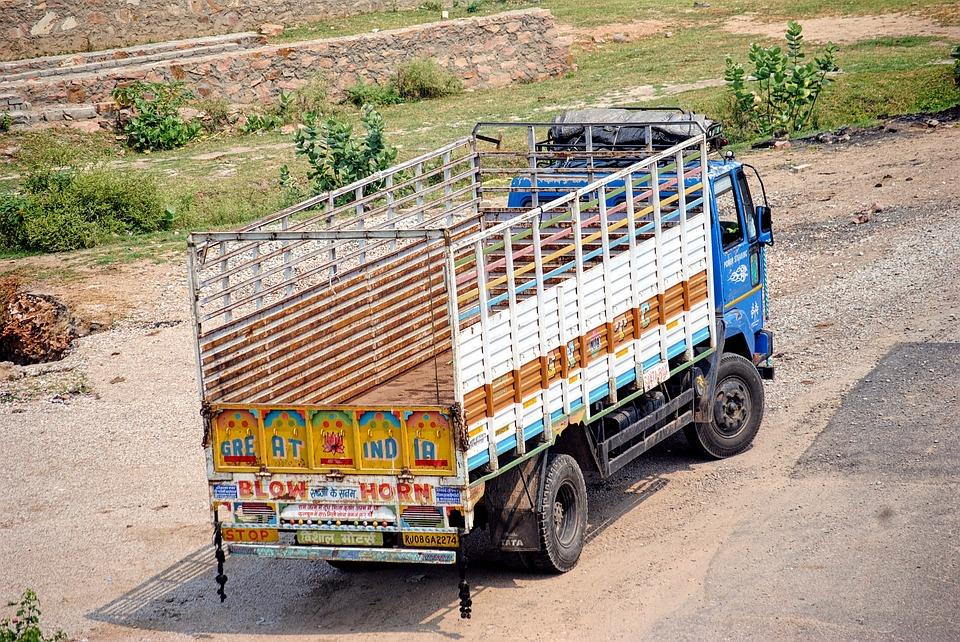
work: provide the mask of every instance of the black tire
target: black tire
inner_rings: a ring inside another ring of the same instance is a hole
[[[578,562],[584,545],[587,521],[587,496],[583,474],[574,458],[565,454],[551,456],[546,468],[540,510],[538,517],[541,550],[525,554],[525,562],[535,570],[552,573],[563,573],[572,569]]]
[[[741,453],[751,445],[759,429],[764,414],[764,391],[762,381],[756,367],[747,359],[737,354],[729,353],[722,356],[718,370],[712,420],[708,423],[697,423],[684,429],[685,434],[692,447],[705,456],[718,459],[732,456]]]

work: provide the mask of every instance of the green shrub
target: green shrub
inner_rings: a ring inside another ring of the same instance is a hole
[[[476,13],[480,11],[482,7],[482,0],[470,0],[466,7],[466,11],[469,13]]]
[[[361,179],[390,166],[397,156],[397,149],[388,144],[384,136],[384,123],[380,114],[371,105],[364,105],[361,119],[365,132],[364,136],[355,135],[352,124],[335,116],[320,122],[315,114],[307,117],[305,126],[299,129],[295,135],[296,155],[305,156],[309,164],[308,177],[312,193],[320,193],[334,189]],[[285,187],[291,184],[289,169],[284,165],[280,170],[282,183]]]
[[[286,123],[301,122],[306,118],[307,114],[318,113],[328,113],[332,110],[328,98],[328,84],[325,76],[320,72],[309,78],[304,86],[288,94],[289,102],[284,113]]]
[[[381,85],[375,83],[367,84],[360,80],[353,86],[346,90],[347,96],[347,101],[358,107],[368,104],[377,106],[401,104],[403,100],[395,84]]]
[[[194,106],[204,114],[201,125],[207,132],[212,133],[219,131],[225,128],[229,125],[230,104],[222,98],[212,98],[208,97],[195,102]]]
[[[132,109],[134,114],[130,121],[123,130],[127,137],[127,142],[130,147],[138,151],[165,150],[182,146],[194,138],[200,133],[202,126],[196,120],[187,122],[179,114],[179,108],[195,97],[182,82],[158,83],[146,83],[142,81],[137,81],[129,85],[115,88],[111,94],[119,107]]]
[[[9,131],[12,127],[13,123],[13,119],[9,113],[0,114],[0,132],[5,132]]]
[[[268,113],[264,114],[254,113],[247,115],[246,120],[240,130],[245,134],[250,134],[261,131],[269,131],[277,128],[285,124],[283,119],[278,113]]]
[[[960,44],[957,44],[952,51],[951,56],[954,60],[953,71],[955,84],[960,87]]]
[[[6,618],[0,621],[0,642],[65,642],[67,638],[66,634],[59,630],[51,635],[43,635],[40,623],[41,615],[38,599],[34,591],[28,589],[23,593],[14,618]]]
[[[80,158],[84,148],[75,148],[47,135],[28,139],[20,159],[26,175],[21,181],[18,192],[0,192],[0,241],[10,249],[41,251],[67,251],[97,245],[111,236],[169,229],[173,224],[172,214],[164,208],[156,181],[149,174],[127,170],[119,171],[97,163],[96,159]]]
[[[420,9],[426,11],[434,11],[438,12],[442,10],[443,7],[441,2],[438,0],[428,0],[419,6]]]
[[[451,72],[443,68],[434,59],[415,59],[397,68],[396,87],[400,96],[407,100],[420,100],[454,95],[462,92],[463,88],[462,80]]]
[[[30,201],[24,196],[11,192],[0,192],[0,245],[10,249],[26,248],[26,236],[24,222],[24,212]]]
[[[798,23],[791,21],[786,30],[787,52],[783,52],[779,46],[764,48],[752,43],[747,57],[754,69],[748,76],[743,66],[727,56],[725,79],[735,101],[734,110],[737,117],[759,136],[788,135],[802,130],[807,124],[822,90],[830,81],[828,73],[838,70],[835,60],[836,46],[830,43],[811,61],[805,62],[802,31]]]

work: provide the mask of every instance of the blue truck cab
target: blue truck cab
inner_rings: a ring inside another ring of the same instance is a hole
[[[765,326],[769,316],[769,294],[767,282],[765,254],[766,246],[773,244],[771,215],[762,181],[755,169],[735,159],[730,152],[722,159],[708,161],[712,219],[713,259],[713,276],[717,307],[723,311],[725,351],[739,354],[753,362],[763,379],[773,379],[773,333]],[[604,174],[604,168],[595,164],[588,174],[579,175],[573,173],[562,180],[551,179],[539,182],[535,191],[528,177],[513,178],[507,202],[508,208],[528,208],[558,198],[568,191],[580,188]],[[623,191],[607,199],[607,205],[612,207],[624,201]],[[609,166],[611,172],[620,168],[621,164]],[[663,179],[671,179],[671,174],[661,174]],[[610,187],[623,187],[622,183],[613,183]],[[575,169],[574,165],[565,162],[566,168]],[[697,179],[687,179],[689,185]]]

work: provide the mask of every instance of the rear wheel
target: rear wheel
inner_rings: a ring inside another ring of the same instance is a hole
[[[565,454],[551,456],[547,465],[538,515],[541,551],[524,554],[528,565],[537,570],[554,573],[562,573],[571,569],[577,564],[584,545],[587,519],[587,499],[584,479],[579,466],[574,458]]]
[[[750,361],[740,355],[730,353],[721,356],[714,395],[712,420],[707,423],[697,423],[684,429],[685,435],[693,447],[704,455],[715,458],[723,458],[738,454],[748,448],[758,432],[764,411],[764,392],[762,381],[756,368]]]

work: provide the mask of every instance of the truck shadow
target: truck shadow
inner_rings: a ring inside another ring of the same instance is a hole
[[[117,598],[87,614],[92,621],[136,629],[188,634],[307,635],[376,632],[399,633],[431,633],[454,639],[463,635],[450,631],[450,621],[458,617],[457,574],[452,566],[389,565],[375,571],[338,572],[323,561],[267,560],[244,557],[229,557],[225,566],[227,601],[222,605],[216,593],[213,547],[204,546]],[[614,522],[668,485],[665,473],[686,469],[695,462],[681,441],[669,440],[607,481],[587,481],[591,516],[587,537],[588,545]],[[538,590],[529,584],[556,581],[556,576],[530,574],[508,557],[490,548],[482,531],[468,539],[470,566],[468,574],[475,610],[484,609],[484,593],[491,589]]]

